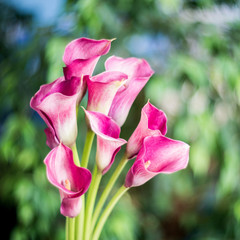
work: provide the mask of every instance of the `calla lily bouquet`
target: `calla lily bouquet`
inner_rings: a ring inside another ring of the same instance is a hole
[[[96,64],[101,56],[109,52],[112,40],[97,40],[81,38],[72,41],[66,46],[63,57],[63,61],[66,65],[63,69],[63,76],[48,84],[42,85],[38,91],[31,100],[30,105],[40,115],[47,125],[45,131],[47,139],[46,143],[52,149],[46,157],[44,161],[49,182],[59,189],[61,201],[60,211],[62,215],[66,216],[66,240],[97,240],[109,215],[122,195],[131,188],[141,185],[160,173],[169,174],[185,168],[188,164],[189,154],[189,145],[183,142],[171,139],[165,136],[167,132],[167,118],[164,112],[155,107],[148,101],[142,109],[140,121],[128,141],[119,137],[121,128],[126,119],[132,104],[138,94],[154,73],[147,61],[143,59],[133,58],[124,58],[112,56],[105,61],[105,72],[92,76]],[[77,113],[86,92],[88,92],[88,103],[86,109],[82,107],[85,113],[88,130],[81,160],[77,152],[76,141],[78,131],[77,122]],[[114,162],[116,154],[125,143],[127,148],[102,193],[97,191],[102,177],[106,174]],[[107,203],[107,201],[113,187],[123,169],[129,161],[133,163],[125,178],[125,182]],[[97,139],[97,144],[95,166],[91,171],[87,168],[94,135]],[[96,195],[99,194],[99,201],[95,204]]]

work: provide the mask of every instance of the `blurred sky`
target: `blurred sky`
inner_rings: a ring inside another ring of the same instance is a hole
[[[14,7],[22,12],[33,15],[35,21],[37,25],[42,26],[47,26],[53,24],[63,9],[63,6],[65,2],[65,0],[2,0],[6,3]]]

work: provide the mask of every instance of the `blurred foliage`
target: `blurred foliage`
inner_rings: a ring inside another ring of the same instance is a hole
[[[171,175],[161,175],[141,187],[133,189],[121,200],[105,226],[101,239],[151,240],[204,239],[240,239],[240,158],[240,33],[239,5],[237,1],[211,0],[188,1],[182,0],[119,0],[115,1],[79,0],[67,0],[58,19],[50,26],[39,26],[30,13],[25,13],[3,1],[0,4],[0,92],[1,102],[0,117],[1,121],[0,130],[0,192],[1,196],[0,203],[1,214],[5,217],[4,230],[7,239],[15,240],[36,239],[64,239],[64,219],[59,212],[59,195],[56,189],[49,184],[46,178],[43,160],[49,150],[45,144],[44,123],[36,113],[29,108],[29,101],[41,84],[53,81],[62,74],[62,55],[66,44],[72,39],[84,36],[92,38],[118,38],[113,42],[110,54],[102,58],[97,66],[96,73],[103,70],[103,63],[108,56],[114,54],[123,57],[135,56],[147,59],[155,71],[154,75],[137,99],[122,130],[122,137],[127,139],[138,123],[141,109],[149,98],[153,104],[165,111],[168,117],[168,131],[167,136],[187,142],[191,147],[189,167],[185,170]],[[78,146],[81,154],[86,129],[82,126],[84,121],[83,111],[79,111],[79,131]],[[87,106],[85,97],[82,105]],[[102,180],[105,184],[107,177]]]

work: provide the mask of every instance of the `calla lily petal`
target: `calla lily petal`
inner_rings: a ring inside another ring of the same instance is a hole
[[[61,206],[60,210],[63,215],[70,217],[74,217],[78,215],[81,209],[81,201],[80,197],[88,190],[91,180],[91,174],[89,170],[75,165],[73,159],[73,154],[71,149],[61,143],[59,146],[51,150],[51,151],[46,157],[44,161],[45,165],[46,165],[47,177],[51,184],[52,184],[59,189],[61,198]]]
[[[126,156],[130,159],[136,156],[141,148],[143,143],[143,139],[148,136],[150,136],[165,135],[167,131],[167,118],[164,112],[160,110],[154,106],[149,102],[142,108],[140,122],[128,141],[126,149]]]
[[[76,108],[78,95],[76,94],[70,97],[63,95],[60,93],[55,93],[51,95],[44,99],[44,100],[38,107],[39,110],[49,128],[51,128],[55,131],[55,135],[59,142],[63,142],[66,146],[72,146],[75,142],[77,135],[77,127]]]
[[[94,62],[92,58],[88,59],[77,59],[75,60],[65,67],[63,67],[63,69],[64,75],[66,79],[70,79],[75,76],[78,77],[82,76],[83,75],[92,75],[93,72],[96,64],[96,59]]]
[[[186,168],[189,158],[189,145],[183,142],[175,140],[170,139],[164,136],[149,136],[144,139],[143,145],[138,155],[136,160],[131,168],[127,174],[125,181],[125,187],[134,187],[139,186],[143,184],[158,174],[161,173],[169,174],[180,170]]]
[[[58,86],[61,82],[65,81],[65,79],[64,77],[60,77],[51,83],[47,84],[43,84],[38,91],[31,100],[30,102],[30,106],[35,110],[37,111],[38,110],[37,107],[43,100],[45,98],[49,95],[53,93],[58,92]]]
[[[87,80],[88,92],[88,103],[87,110],[100,112],[105,114],[106,116],[108,113],[115,95],[118,90],[126,81],[126,79],[129,77],[125,74],[117,71],[107,71],[90,78]]]
[[[122,145],[126,143],[127,142],[123,139],[119,138],[120,132],[120,127],[109,117],[101,113],[97,112],[89,111],[85,110],[85,113],[88,120],[91,128],[93,132],[97,135],[97,147],[96,160],[99,170],[101,170],[104,175],[110,168],[114,160],[117,153],[120,149]]]
[[[80,77],[82,74],[85,75],[92,75],[94,68],[98,61],[100,56],[103,55],[107,54],[110,49],[112,40],[97,40],[85,38],[80,38],[72,41],[66,46],[65,51],[63,57],[63,61],[66,65],[66,68],[64,68],[65,77],[68,79],[74,76]]]
[[[105,63],[105,67],[107,71],[119,71],[124,73],[128,75],[128,79],[125,85],[125,88],[120,88],[118,92],[117,92],[115,96],[108,115],[112,117],[118,124],[120,126],[122,126],[126,119],[133,102],[141,90],[145,85],[154,72],[149,65],[146,60],[142,59],[132,58],[128,58],[124,59],[116,56],[111,56],[113,57],[108,58]]]
[[[48,146],[52,149],[58,146],[60,143],[57,137],[56,136],[55,131],[51,128],[46,128],[44,131],[46,135],[47,139],[46,142],[47,146]]]
[[[80,38],[72,41],[66,46],[63,57],[63,62],[67,65],[68,65],[73,61],[77,59],[89,59],[94,57],[103,55],[107,54],[110,49],[112,40],[105,40],[107,39],[97,40],[85,38]]]
[[[76,107],[79,103],[84,95],[86,90],[86,77],[79,78],[75,77],[71,78],[71,80],[66,80],[65,81],[63,77],[56,80],[52,83],[41,86],[40,89],[34,96],[31,100],[30,105],[34,110],[36,110],[46,123],[49,129],[45,131],[47,138],[47,145],[51,147],[55,146],[61,142],[62,142],[68,146],[70,146],[75,143],[77,132]]]

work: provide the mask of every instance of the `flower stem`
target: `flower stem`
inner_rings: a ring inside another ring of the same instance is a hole
[[[74,145],[70,148],[72,149],[74,162],[76,166],[80,166],[80,162],[78,153],[76,145],[76,143],[74,143]]]
[[[119,164],[112,175],[101,196],[94,211],[94,212],[92,220],[92,231],[100,214],[103,207],[108,197],[111,190],[123,169],[128,161],[128,160],[125,155],[124,155],[122,159],[120,160]]]
[[[113,197],[109,203],[106,208],[103,212],[96,227],[95,232],[94,230],[93,236],[91,240],[98,240],[101,233],[103,227],[108,217],[112,211],[114,207],[119,200],[122,196],[129,188],[127,188],[123,185],[121,186],[117,192]]]
[[[79,235],[82,234],[83,230],[83,224],[81,222],[81,215],[84,214],[84,196],[80,197],[82,198],[82,208],[80,214],[76,217],[75,218],[75,234],[76,240],[81,240],[82,238],[83,237]],[[76,145],[76,143],[72,146],[73,156],[75,165],[80,166],[79,156],[78,153]]]
[[[75,240],[83,240],[84,228],[84,224],[85,206],[85,195],[81,196],[82,202],[82,206],[80,214],[75,218]],[[87,167],[90,154],[93,141],[94,137],[94,133],[90,130],[88,130],[86,137],[86,139],[83,151],[82,160],[82,167]],[[74,160],[75,162],[75,155],[74,153],[77,151],[74,151],[74,145],[72,148],[73,152],[74,156]],[[79,159],[77,153],[77,157],[76,158]],[[80,163],[78,159],[79,164],[80,167]],[[75,164],[77,165],[76,162]],[[76,145],[75,146],[76,148]]]
[[[66,240],[74,240],[74,234],[75,222],[75,218],[72,218],[66,217]]]
[[[99,186],[102,176],[102,175],[101,171],[98,170],[97,165],[95,165],[93,173],[93,179],[91,184],[89,190],[87,197],[86,208],[86,212],[84,226],[84,240],[90,240],[91,238],[91,223],[92,215],[94,207],[96,197]]]
[[[75,240],[82,240],[83,238],[84,224],[84,220],[85,204],[85,195],[82,195],[81,198],[82,202],[82,206],[80,214],[75,218]]]
[[[82,167],[87,168],[88,164],[89,157],[91,150],[92,145],[94,137],[95,134],[89,129],[88,129],[86,137],[86,139],[83,151],[82,158],[82,164],[81,162]]]

